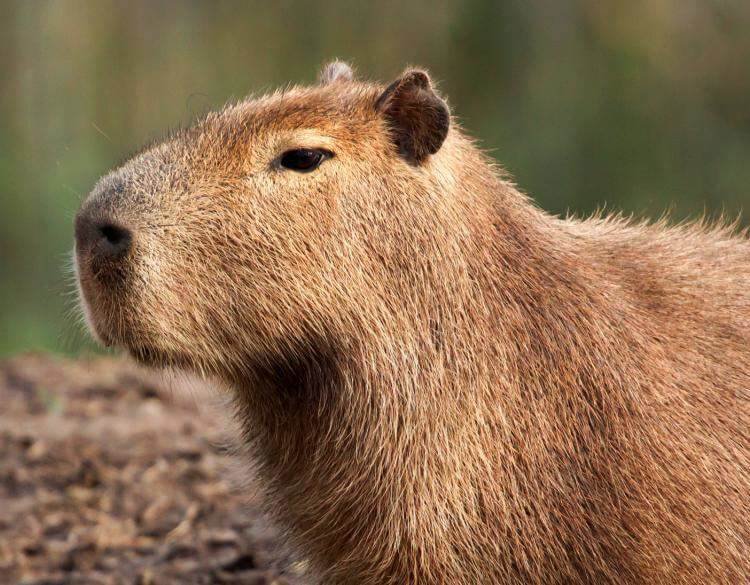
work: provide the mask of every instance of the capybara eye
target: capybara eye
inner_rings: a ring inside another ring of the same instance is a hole
[[[310,172],[316,169],[325,159],[330,157],[331,153],[327,151],[319,149],[294,149],[286,152],[281,156],[280,163],[282,167],[299,172]]]

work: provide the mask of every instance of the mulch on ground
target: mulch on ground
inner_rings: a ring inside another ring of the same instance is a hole
[[[263,518],[257,499],[232,480],[234,466],[225,451],[227,421],[215,407],[207,407],[217,401],[205,390],[183,394],[157,377],[116,358],[94,358],[78,361],[40,355],[27,355],[0,362],[0,582],[36,584],[133,583],[143,584],[199,583],[300,584],[303,566],[284,553],[278,536]]]

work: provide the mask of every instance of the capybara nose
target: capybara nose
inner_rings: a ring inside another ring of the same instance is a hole
[[[95,215],[86,211],[82,211],[77,216],[75,226],[75,233],[77,248],[79,252],[90,255],[93,261],[116,261],[126,256],[131,246],[132,240],[132,234],[129,229],[117,222],[104,216]]]

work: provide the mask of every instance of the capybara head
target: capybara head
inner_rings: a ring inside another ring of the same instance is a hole
[[[354,80],[351,69],[338,61],[325,68],[317,86],[291,89],[230,105],[143,152],[99,181],[76,217],[76,259],[84,309],[91,328],[104,343],[123,347],[144,362],[162,365],[186,365],[206,372],[221,373],[266,359],[277,352],[294,353],[300,344],[337,335],[350,321],[372,310],[373,300],[386,296],[392,275],[439,228],[438,202],[430,201],[433,183],[447,180],[434,160],[449,134],[449,111],[424,71],[408,70],[387,88]]]

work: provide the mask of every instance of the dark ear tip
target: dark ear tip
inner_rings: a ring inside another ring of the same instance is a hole
[[[376,108],[381,109],[385,107],[394,96],[417,92],[422,90],[434,95],[434,92],[429,74],[425,70],[419,69],[411,68],[405,70],[400,77],[391,83],[380,96],[376,102]]]
[[[430,76],[426,71],[419,69],[410,69],[405,71],[401,78],[403,85],[415,86],[424,89],[431,89],[432,86]]]

